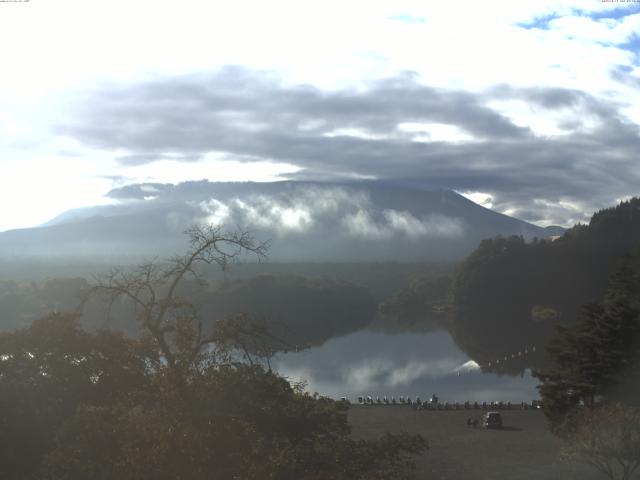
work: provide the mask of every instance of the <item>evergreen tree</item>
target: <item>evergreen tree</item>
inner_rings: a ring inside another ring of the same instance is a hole
[[[589,407],[598,403],[622,400],[626,403],[637,404],[639,400],[635,386],[640,355],[639,343],[640,331],[640,254],[624,256],[620,267],[610,279],[609,287],[602,301],[585,307],[581,321],[573,327],[560,327],[556,335],[548,344],[547,351],[555,361],[556,367],[533,373],[543,382],[539,387],[545,411],[554,432],[566,433],[575,429],[577,409],[581,405]]]

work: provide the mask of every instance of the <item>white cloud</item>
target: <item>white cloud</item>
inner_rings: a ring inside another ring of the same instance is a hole
[[[459,193],[473,202],[490,209],[493,207],[493,198],[490,194],[483,192],[472,192],[464,191]]]
[[[365,210],[358,210],[344,216],[341,222],[347,233],[355,237],[366,238],[378,240],[388,239],[392,234],[391,230],[383,227],[373,220],[371,213]]]
[[[567,135],[577,133],[590,134],[598,128],[603,126],[600,118],[589,111],[586,105],[579,105],[568,107],[548,109],[524,100],[512,99],[508,100],[493,100],[487,103],[489,107],[498,111],[518,126],[528,128],[536,135],[540,137],[549,137]]]
[[[416,240],[422,238],[452,238],[461,236],[464,231],[464,225],[461,220],[440,215],[434,214],[419,218],[407,211],[388,209],[379,212],[365,192],[355,189],[339,188],[301,187],[291,193],[277,195],[256,195],[245,198],[236,198],[226,203],[214,199],[198,204],[204,216],[201,220],[216,224],[230,222],[252,228],[257,227],[271,229],[280,235],[310,232],[313,229],[331,229],[359,239],[376,240],[383,240],[401,236]]]
[[[354,391],[362,391],[373,390],[386,387],[401,387],[408,386],[420,379],[439,379],[452,374],[456,365],[453,360],[446,359],[442,360],[420,361],[414,360],[403,362],[397,362],[390,359],[377,358],[363,361],[358,364],[348,366],[341,374],[345,384],[350,385]]]
[[[407,386],[421,378],[441,378],[446,376],[451,373],[454,363],[447,360],[438,360],[440,361],[422,362],[410,362],[401,366],[392,369],[388,378],[387,385],[394,387],[399,386]]]
[[[236,199],[232,202],[234,210],[239,210],[242,220],[242,222],[254,227],[256,226],[275,229],[279,231],[290,232],[301,232],[310,227],[313,223],[312,213],[306,206],[302,205],[287,206],[266,196],[258,196],[245,200]]]
[[[205,213],[204,223],[216,225],[221,225],[225,223],[229,217],[231,212],[229,207],[223,203],[215,199],[210,199],[209,201],[200,203],[199,206],[201,210]]]
[[[464,224],[458,219],[434,214],[422,219],[419,219],[410,213],[405,211],[386,210],[382,213],[387,222],[387,228],[394,232],[399,232],[410,238],[428,237],[451,238],[459,237],[463,234],[464,228]]]
[[[611,70],[623,66],[638,78],[637,54],[620,46],[640,30],[640,13],[619,19],[589,18],[588,12],[605,12],[627,5],[596,0],[509,0],[446,2],[426,2],[419,0],[328,2],[313,4],[291,0],[219,2],[195,0],[162,3],[149,0],[98,2],[59,0],[52,2],[3,3],[0,18],[0,41],[3,46],[3,73],[0,82],[0,175],[5,186],[0,202],[20,206],[3,215],[0,229],[37,224],[68,208],[99,203],[112,185],[100,176],[119,176],[138,181],[176,182],[206,178],[213,180],[270,180],[296,171],[297,167],[271,158],[235,163],[213,156],[189,164],[168,158],[145,166],[122,166],[112,160],[123,153],[69,145],[83,160],[76,162],[58,153],[70,141],[51,129],[81,90],[105,84],[126,85],[139,80],[189,72],[209,71],[228,64],[243,65],[284,79],[285,84],[311,84],[325,89],[364,88],[372,80],[410,70],[429,86],[478,92],[500,83],[515,86],[547,86],[580,89],[600,99],[623,102],[622,112],[631,122],[640,123],[640,90],[612,79]],[[511,102],[494,102],[492,107],[540,136],[558,136],[577,131],[588,134],[600,125],[579,110],[551,111]],[[404,126],[398,132],[413,135],[417,141],[471,142],[479,140],[453,125],[433,124],[417,130]],[[310,212],[287,210],[277,213],[291,229],[302,229],[314,221]],[[364,213],[353,212],[349,221],[361,230],[381,228]],[[348,128],[330,133],[377,140],[382,135]],[[265,128],[264,124],[250,124],[230,117],[229,122],[240,122],[248,134]],[[44,185],[44,178],[64,183],[64,191]],[[524,28],[545,17],[551,18],[542,28]],[[321,127],[310,123],[298,126],[301,132]],[[568,119],[578,119],[570,129]],[[398,21],[400,17],[421,21]],[[637,10],[637,4],[628,4],[628,8]]]
[[[382,139],[389,138],[389,135],[384,135],[368,132],[362,129],[354,128],[340,128],[324,133],[323,136],[331,138],[336,137],[343,136],[347,136],[369,140],[377,140]]]
[[[342,224],[346,231],[351,235],[357,237],[382,240],[391,238],[397,235],[403,235],[411,239],[426,238],[455,238],[463,234],[464,224],[458,219],[445,217],[441,215],[433,215],[420,219],[406,211],[386,210],[382,212],[383,220],[374,220],[372,212],[365,210],[358,210],[343,217]]]
[[[213,152],[198,161],[188,162],[170,159],[165,159],[154,162],[131,166],[124,166],[113,164],[108,167],[102,166],[102,174],[119,174],[129,179],[129,183],[178,183],[191,180],[209,179],[213,181],[251,181],[264,182],[280,180],[282,175],[298,172],[300,168],[290,164],[266,160],[240,161],[228,159],[225,154]]]
[[[141,191],[147,193],[159,193],[159,190],[155,187],[152,185],[141,185],[140,188]]]
[[[640,14],[629,15],[620,20],[606,18],[598,20],[588,17],[568,16],[555,19],[549,22],[549,28],[559,35],[567,39],[587,44],[591,44],[595,42],[609,44],[619,44],[623,43],[640,30]]]
[[[472,135],[455,125],[436,123],[417,123],[408,122],[397,125],[397,130],[411,134],[414,141],[427,142],[436,141],[456,143],[463,142],[475,141],[479,140]]]

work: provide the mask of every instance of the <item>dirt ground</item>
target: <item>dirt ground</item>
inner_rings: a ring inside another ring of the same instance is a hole
[[[545,419],[540,410],[502,410],[504,428],[498,429],[467,428],[467,418],[481,417],[482,410],[437,411],[415,411],[407,406],[355,406],[349,410],[349,419],[354,437],[367,439],[376,438],[387,432],[396,433],[404,431],[414,434],[419,433],[428,440],[429,450],[416,459],[418,479],[457,480],[587,480],[603,478],[590,467],[566,462],[560,458],[561,441],[547,431]]]

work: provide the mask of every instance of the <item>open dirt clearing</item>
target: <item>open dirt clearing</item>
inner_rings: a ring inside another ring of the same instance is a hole
[[[502,410],[504,429],[493,430],[467,428],[467,417],[479,417],[484,413],[480,410],[435,411],[415,411],[409,406],[355,406],[349,410],[349,419],[353,429],[353,435],[358,438],[376,438],[388,431],[392,433],[405,432],[424,435],[429,444],[429,450],[415,461],[418,467],[417,479],[458,480],[586,480],[603,478],[589,467],[565,462],[560,457],[561,441],[547,431],[544,415],[538,410]]]

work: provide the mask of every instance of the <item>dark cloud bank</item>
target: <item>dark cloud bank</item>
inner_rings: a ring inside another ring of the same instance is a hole
[[[494,196],[494,208],[531,222],[550,220],[559,224],[586,220],[592,211],[613,204],[617,199],[636,194],[640,179],[638,126],[625,120],[618,110],[623,105],[604,102],[582,91],[554,88],[517,89],[503,84],[481,93],[437,89],[422,85],[410,74],[375,82],[362,89],[324,91],[308,86],[287,87],[270,74],[230,66],[217,72],[160,79],[130,86],[105,88],[90,92],[78,101],[77,122],[59,126],[58,131],[93,147],[128,151],[118,159],[123,165],[141,164],[167,158],[196,162],[209,152],[221,152],[233,160],[271,160],[291,163],[303,168],[293,179],[331,179],[364,176],[454,190],[487,192]],[[563,126],[568,133],[543,139],[486,106],[491,100],[518,100],[527,102],[534,112],[568,111],[573,113]],[[474,138],[474,142],[412,141],[413,134],[397,127],[403,123],[440,123],[454,126]],[[346,129],[367,133],[367,138],[343,134]],[[587,120],[595,124],[595,130],[581,128]]]

